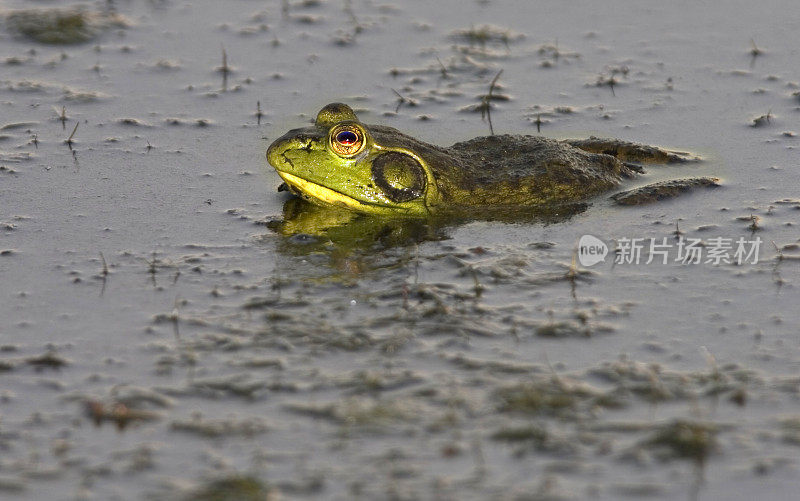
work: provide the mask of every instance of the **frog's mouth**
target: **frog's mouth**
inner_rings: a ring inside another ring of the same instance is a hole
[[[316,200],[335,206],[342,206],[351,209],[362,211],[367,211],[371,204],[367,204],[356,199],[316,183],[301,178],[292,174],[286,172],[278,171],[278,173],[285,182],[293,189]]]

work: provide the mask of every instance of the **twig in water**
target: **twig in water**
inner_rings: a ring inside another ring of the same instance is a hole
[[[156,252],[154,251],[152,255],[152,260],[144,260],[148,265],[148,273],[150,276],[154,287],[158,286],[157,285],[156,281],[157,265],[159,261],[156,257]]]
[[[681,237],[684,233],[679,227],[679,220],[676,220],[675,225],[675,230],[673,231],[673,235],[678,239],[682,238]]]
[[[764,53],[760,48],[758,48],[753,38],[751,38],[750,41],[751,46],[751,50],[749,52],[751,56],[751,67],[755,65],[756,58]]]
[[[103,295],[106,288],[107,278],[109,274],[109,270],[106,261],[102,252],[100,252],[99,255],[101,260],[102,266],[101,270],[100,275],[102,282],[102,287],[100,292],[100,296]]]
[[[222,49],[222,64],[218,71],[222,72],[223,78],[223,84],[222,88],[223,92],[227,92],[227,86],[228,76],[231,71],[230,67],[228,65],[227,58],[227,54],[223,44]]]
[[[471,266],[468,268],[472,276],[474,284],[474,288],[473,288],[475,295],[476,300],[480,298],[484,290],[484,288],[480,283],[478,275],[474,268]]]
[[[577,259],[578,248],[573,249],[570,267],[565,276],[569,281],[574,281],[578,274]]]
[[[258,123],[259,126],[261,124],[261,120],[264,115],[264,114],[261,109],[260,102],[261,101],[257,101],[257,110],[256,115]]]
[[[448,71],[447,69],[438,56],[436,56],[437,62],[439,63],[441,76],[442,79],[446,79],[449,78]]]
[[[73,139],[79,125],[79,122],[76,122],[75,126],[72,132],[68,138],[69,139],[65,140],[65,145],[66,143],[71,151],[72,151]]]
[[[487,119],[490,127],[490,135],[494,135],[493,126],[491,118],[491,102],[492,96],[496,83],[503,71],[502,68],[495,76],[491,82],[488,93],[482,97],[482,102],[480,107],[482,120],[485,118]]]
[[[62,106],[62,108],[61,112],[59,116],[59,119],[62,123],[62,130],[65,130],[65,124],[67,120],[66,111],[66,110],[65,106]]]
[[[391,90],[398,96],[398,104],[394,112],[397,113],[402,105],[405,103],[412,107],[418,104],[413,99],[407,98],[402,95],[396,90],[392,88]]]
[[[353,9],[351,0],[345,0],[344,6],[344,10],[350,19],[353,24],[353,31],[354,35],[361,33],[363,29],[358,20]]]
[[[610,88],[613,96],[615,97],[615,92],[614,87],[616,84],[617,83],[614,77],[610,77],[606,82],[607,84]]]
[[[104,278],[108,276],[109,274],[109,270],[107,264],[107,263],[102,252],[99,253],[102,265],[101,276]]]
[[[760,229],[759,222],[759,217],[751,213],[750,218],[751,224],[747,227],[753,232],[754,232]]]
[[[777,253],[776,260],[781,262],[784,258],[782,251],[777,245],[775,241],[773,239],[772,243]]]
[[[179,298],[176,296],[173,309],[171,313],[168,317],[173,325],[173,329],[174,335],[177,340],[180,340],[179,322],[180,318],[179,311]]]

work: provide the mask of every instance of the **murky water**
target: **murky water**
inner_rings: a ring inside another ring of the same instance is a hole
[[[800,17],[793,2],[732,2],[722,11],[692,2],[648,2],[404,1],[112,1],[83,4],[92,14],[82,44],[39,43],[8,16],[19,9],[65,7],[74,3],[5,0],[0,41],[0,497],[12,499],[212,499],[214,488],[234,499],[597,499],[791,499],[797,488],[800,427],[797,283],[800,278],[798,167]],[[321,236],[298,235],[323,224],[276,190],[280,178],[264,163],[265,146],[289,128],[303,126],[329,101],[348,101],[366,123],[383,123],[442,146],[490,131],[476,108],[501,69],[491,118],[495,133],[538,133],[552,137],[608,136],[696,152],[705,159],[699,164],[655,168],[624,187],[672,178],[714,174],[724,186],[648,206],[619,208],[600,196],[586,211],[562,221],[475,222],[439,227],[382,228],[360,220]],[[572,264],[576,242],[585,233],[622,246],[626,239],[645,239],[641,262],[613,264],[615,253],[591,267]],[[720,239],[761,241],[758,263],[705,262]],[[676,224],[685,239],[700,239],[705,253],[699,265],[677,262]],[[668,245],[668,264],[647,263],[650,240]]]

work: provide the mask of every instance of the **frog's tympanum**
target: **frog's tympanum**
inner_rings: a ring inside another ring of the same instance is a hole
[[[337,206],[377,216],[404,216],[425,217],[433,215],[482,216],[526,209],[575,205],[617,186],[621,180],[642,171],[639,164],[684,162],[697,159],[691,155],[628,142],[595,138],[561,141],[534,136],[506,135],[480,137],[444,148],[425,143],[387,126],[362,124],[348,105],[333,102],[318,112],[314,126],[289,131],[270,145],[266,156],[291,192],[315,204]],[[641,204],[671,196],[696,186],[714,186],[718,180],[714,178],[694,178],[667,181],[617,194],[612,198],[621,204]]]

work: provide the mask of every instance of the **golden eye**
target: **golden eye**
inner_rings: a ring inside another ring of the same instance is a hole
[[[341,156],[352,156],[358,153],[363,149],[364,143],[364,133],[359,127],[353,124],[344,124],[336,127],[331,131],[330,138],[330,144],[335,153]]]
[[[424,194],[426,183],[425,171],[418,161],[409,155],[397,152],[389,152],[374,158],[372,166],[372,179],[390,200],[398,203],[407,202],[418,198]]]

